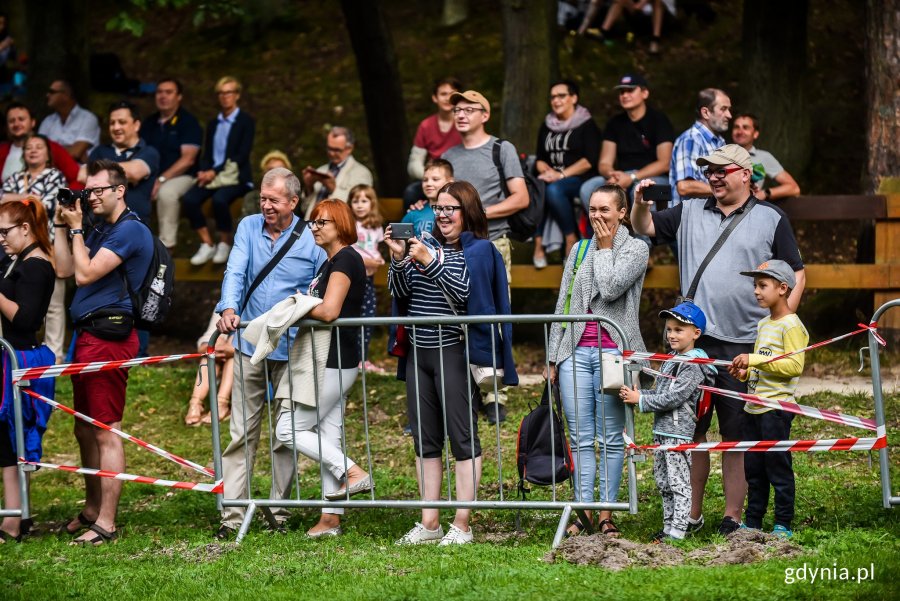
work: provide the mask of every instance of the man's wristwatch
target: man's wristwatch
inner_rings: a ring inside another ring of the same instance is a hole
[[[73,239],[75,235],[84,235],[84,233],[83,229],[79,228],[77,229],[71,229],[69,232],[69,237]]]
[[[157,179],[157,181],[161,184],[165,183],[167,180],[167,179],[164,175],[160,175]]]
[[[635,183],[637,181],[637,177],[635,172],[631,172],[630,175],[632,182],[633,183]]]

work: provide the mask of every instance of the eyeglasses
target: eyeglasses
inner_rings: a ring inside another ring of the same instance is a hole
[[[239,92],[236,90],[222,90],[217,92],[218,97],[219,96],[224,96],[237,94]]]
[[[461,112],[467,116],[471,116],[475,111],[485,111],[485,109],[481,107],[456,107],[451,110],[454,115],[459,115]]]
[[[328,219],[319,219],[315,220],[312,220],[308,222],[309,229],[320,229],[324,227],[327,223],[334,222],[334,220]]]
[[[325,150],[329,153],[338,154],[345,152],[348,148],[348,146],[342,147],[344,148],[339,148],[327,146]]]
[[[63,91],[65,90],[57,89],[53,89],[51,88],[47,90],[47,95],[53,95],[57,94],[65,92]]]
[[[109,189],[113,189],[119,187],[119,185],[110,185],[108,186],[91,188],[85,190],[88,198],[95,195],[99,199],[101,199],[105,190]]]
[[[448,217],[452,217],[457,210],[461,210],[462,207],[459,205],[448,205],[444,206],[438,205],[433,205],[432,208],[436,215],[440,215],[442,214]]]
[[[709,181],[714,178],[723,178],[730,174],[734,172],[745,169],[739,166],[735,166],[733,167],[722,167],[715,169],[711,169],[709,168],[704,171],[704,174]]]
[[[551,101],[564,99],[570,95],[569,93],[561,93],[557,94],[551,94],[549,98],[550,98]]]
[[[8,228],[0,228],[0,238],[5,239],[10,231],[22,225],[23,224],[19,223]]]

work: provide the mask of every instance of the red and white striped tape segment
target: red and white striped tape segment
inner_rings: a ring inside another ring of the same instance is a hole
[[[222,494],[224,489],[222,479],[213,484],[175,481],[110,471],[40,462],[31,462],[19,457],[19,463],[29,465],[87,475],[155,485],[179,489]]]
[[[854,437],[837,439],[808,440],[760,441],[738,441],[722,442],[688,443],[669,445],[636,445],[627,435],[623,434],[626,446],[631,449],[652,450],[680,452],[689,451],[748,452],[811,452],[834,451],[860,451],[881,449],[887,447],[887,441],[884,426],[878,428],[878,436],[874,438],[858,438]]]
[[[692,357],[684,355],[674,355],[666,353],[654,353],[625,350],[622,352],[625,359],[647,360],[654,361],[673,361],[681,363],[687,363],[713,365],[724,367],[732,366],[732,360],[717,359],[698,357]],[[872,331],[879,344],[886,347],[886,342],[877,332],[877,322],[871,322],[868,326],[859,322],[860,329],[810,345],[804,348],[767,359],[765,363],[769,363],[827,345],[840,340],[865,332]]]
[[[746,393],[738,392],[699,384],[698,388],[712,393],[730,397],[750,403],[776,409],[783,410],[800,415],[860,428],[875,431],[876,425],[874,420],[817,408],[796,403],[777,400]],[[642,368],[642,371],[651,375],[671,379],[678,379],[670,375],[648,368]]]
[[[215,477],[214,473],[207,468],[183,458],[108,425],[82,413],[36,393],[28,389],[22,389],[22,392],[47,404],[95,426],[110,432],[177,464],[190,468],[206,476]]]
[[[52,377],[57,377],[85,373],[90,373],[132,367],[142,365],[161,364],[213,355],[208,349],[206,353],[195,353],[157,356],[122,360],[99,362],[63,364],[14,370],[12,379],[13,383],[23,380],[28,380]]]

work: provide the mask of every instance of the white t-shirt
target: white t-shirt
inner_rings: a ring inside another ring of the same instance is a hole
[[[39,133],[63,146],[68,146],[76,142],[81,141],[89,143],[88,152],[100,143],[100,128],[97,116],[77,104],[72,110],[64,124],[62,122],[58,113],[53,113],[44,119],[39,128]]]
[[[23,170],[24,166],[22,158],[23,152],[23,148],[11,143],[7,157],[2,169],[2,175],[0,175],[0,180],[5,181],[16,172]]]

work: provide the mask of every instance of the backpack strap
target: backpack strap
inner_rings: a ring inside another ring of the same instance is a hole
[[[300,218],[291,232],[287,241],[255,277],[241,305],[239,314],[243,314],[246,307],[252,294],[287,253],[295,242],[302,236],[303,230],[307,222]]]
[[[494,142],[492,148],[492,159],[496,169],[497,169],[500,181],[501,190],[505,197],[510,197],[510,192],[507,185],[507,181],[501,158],[501,149],[503,140],[498,138]]]
[[[575,281],[575,277],[589,249],[591,239],[584,239],[579,241],[576,251],[576,257],[573,271],[573,275],[568,288],[564,308],[564,314],[570,314],[570,303]],[[563,322],[561,326],[564,330],[568,324],[567,322]]]

